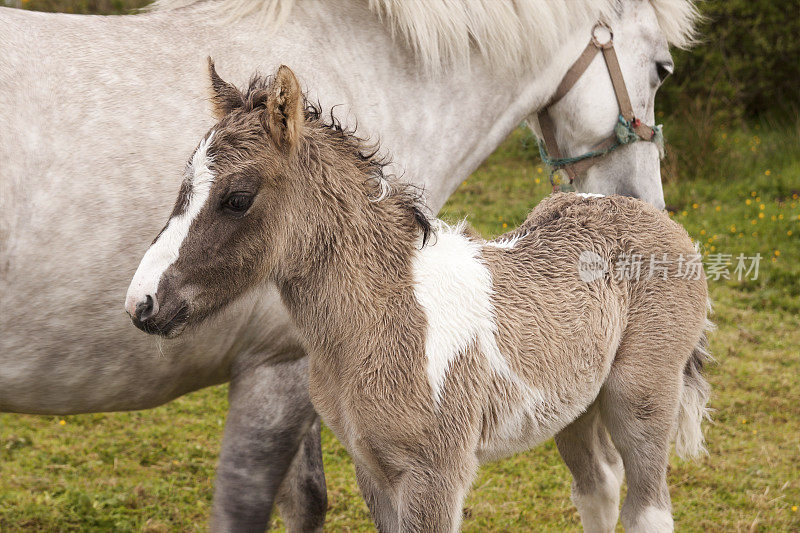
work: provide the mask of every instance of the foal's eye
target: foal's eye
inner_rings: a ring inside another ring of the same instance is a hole
[[[230,211],[240,213],[247,211],[253,202],[253,196],[247,193],[232,193],[223,200],[222,205],[223,208]]]

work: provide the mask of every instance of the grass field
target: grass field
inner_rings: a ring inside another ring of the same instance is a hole
[[[694,464],[672,459],[669,480],[678,531],[800,531],[800,327],[800,138],[797,127],[775,129],[764,123],[745,131],[714,131],[706,142],[708,160],[680,171],[685,178],[666,183],[666,201],[675,218],[688,228],[710,259],[716,253],[762,255],[758,280],[710,280],[718,331],[710,337],[717,364],[707,371],[713,390],[714,423],[706,426],[709,455]],[[227,405],[225,385],[193,393],[164,407],[142,412],[62,417],[0,414],[0,531],[35,530],[195,531],[207,528],[216,458]],[[551,440],[540,448],[482,468],[465,508],[464,531],[560,531],[580,529],[577,514],[569,499],[569,475]],[[545,170],[531,161],[522,141],[523,134],[517,131],[454,195],[441,214],[449,220],[465,217],[487,237],[519,224],[531,208],[550,191]],[[368,531],[372,529],[355,483],[351,462],[335,438],[325,430],[324,451],[329,492],[328,531]],[[684,144],[691,143],[691,132],[682,132]]]

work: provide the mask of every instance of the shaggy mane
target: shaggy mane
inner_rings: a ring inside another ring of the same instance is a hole
[[[418,1],[402,0],[369,0],[369,8],[384,22],[395,39],[400,38],[413,52],[423,66],[430,71],[440,71],[456,64],[469,64],[470,55],[476,50],[493,68],[511,70],[541,66],[563,42],[563,37],[582,25],[586,25],[598,20],[609,20],[620,7],[621,0],[456,0],[426,3],[423,9]],[[151,9],[161,11],[199,5],[205,8],[210,19],[224,23],[253,15],[267,32],[281,25],[289,15],[296,0],[156,0]],[[649,0],[654,8],[661,28],[670,44],[679,48],[689,48],[695,41],[695,25],[701,18],[693,0]]]
[[[312,103],[307,99],[307,95],[303,94],[306,126],[313,131],[324,133],[326,141],[331,143],[337,151],[350,157],[355,156],[355,164],[366,177],[364,184],[371,201],[378,202],[391,198],[409,212],[422,233],[422,246],[427,243],[433,230],[424,201],[423,190],[415,185],[397,180],[394,176],[387,176],[384,171],[391,162],[388,158],[379,156],[380,146],[379,142],[368,142],[356,134],[356,128],[349,129],[342,126],[341,121],[334,116],[332,108],[327,115],[323,113],[319,103]],[[249,113],[264,105],[269,97],[272,77],[255,75],[250,79],[247,90],[242,93],[242,111]]]

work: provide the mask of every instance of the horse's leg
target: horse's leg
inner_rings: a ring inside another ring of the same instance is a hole
[[[384,533],[392,533],[399,532],[398,513],[387,493],[379,487],[367,470],[367,469],[360,465],[357,460],[354,460],[355,465],[356,477],[363,497],[369,509],[373,520],[379,532]]]
[[[615,530],[619,514],[620,489],[623,478],[623,467],[621,459],[613,445],[600,418],[599,408],[595,403],[584,414],[556,435],[555,440],[561,455],[573,475],[572,492],[572,499],[579,513],[584,531],[592,533],[607,533]]]
[[[455,532],[459,530],[462,518],[464,501],[477,469],[477,462],[474,457],[468,459],[453,457],[447,461],[447,465],[438,465],[425,467],[418,465],[407,470],[398,489],[395,502],[402,531],[439,533],[440,532]]]
[[[292,488],[283,491],[286,498],[283,502],[286,509],[304,510],[298,514],[292,511],[286,519],[288,531],[312,531],[321,529],[327,505],[318,436],[319,429],[313,425],[317,417],[309,398],[307,380],[307,358],[273,365],[262,365],[240,372],[231,382],[229,395],[230,405],[217,474],[212,521],[212,530],[221,532],[264,531],[268,525],[273,505],[287,473],[298,477],[290,481]],[[299,456],[298,449],[305,438],[305,443]],[[296,498],[295,502],[289,503],[289,498]]]
[[[327,509],[326,486],[323,467],[321,444],[321,421],[318,416],[315,421],[308,430],[297,454],[280,488],[276,501],[281,517],[288,530],[301,532],[314,531],[321,531]]]
[[[674,528],[668,487],[666,478],[671,439],[676,423],[680,393],[682,368],[678,365],[672,365],[667,350],[656,350],[646,342],[627,342],[623,340],[610,374],[603,387],[599,399],[602,419],[616,448],[622,457],[628,488],[620,517],[627,533],[646,533],[672,532]]]

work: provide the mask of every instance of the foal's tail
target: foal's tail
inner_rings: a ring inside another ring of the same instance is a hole
[[[707,403],[710,395],[710,386],[701,373],[706,362],[713,360],[708,347],[707,332],[714,329],[713,323],[707,319],[704,330],[684,369],[683,386],[681,393],[675,444],[676,453],[681,457],[687,459],[696,457],[707,452],[704,443],[704,438],[701,425],[704,419],[710,419]]]

